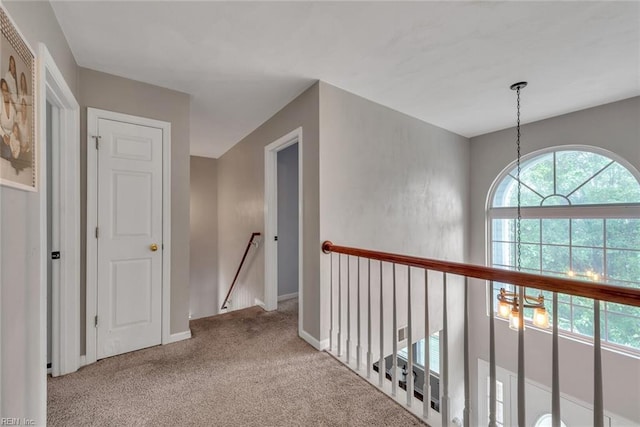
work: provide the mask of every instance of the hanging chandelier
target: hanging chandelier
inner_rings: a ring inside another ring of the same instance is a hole
[[[534,308],[533,323],[536,327],[544,328],[549,328],[549,317],[544,302],[544,297],[541,292],[537,297],[528,295],[525,293],[508,292],[505,288],[501,288],[497,297],[498,303],[498,316],[509,320],[509,327],[514,330],[524,329],[524,322],[521,323],[520,310],[527,308]],[[520,139],[521,135],[520,128],[520,90],[527,86],[527,82],[518,82],[509,87],[517,92],[517,209],[516,232],[517,256],[516,266],[519,272],[521,269],[521,189],[522,185],[521,180],[521,144]]]

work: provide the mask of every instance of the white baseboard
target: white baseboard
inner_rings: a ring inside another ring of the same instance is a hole
[[[194,313],[191,314],[189,320],[196,320],[208,317],[211,317],[225,312],[228,310],[220,310],[222,311],[214,312]]]
[[[327,339],[320,341],[319,341],[312,336],[310,334],[303,330],[299,330],[299,336],[308,343],[316,349],[321,351],[327,349],[329,346],[329,340]]]
[[[265,309],[265,303],[261,300],[257,298],[255,298],[254,303],[257,306],[262,307],[260,308]]]
[[[169,335],[169,338],[163,345],[172,343],[188,339],[192,338],[191,337],[191,333],[190,328],[189,330]]]
[[[279,295],[277,300],[279,302],[291,299],[298,298],[298,292],[294,292],[296,293],[291,293],[287,294]]]

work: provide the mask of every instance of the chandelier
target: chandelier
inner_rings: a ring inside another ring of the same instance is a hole
[[[502,287],[497,297],[498,303],[498,316],[509,320],[509,327],[514,330],[524,329],[524,323],[520,319],[520,310],[527,308],[534,308],[533,323],[536,327],[544,328],[549,328],[549,318],[548,313],[545,307],[544,298],[541,292],[538,296],[532,296],[528,295],[524,292],[517,293],[508,291]],[[527,82],[518,82],[509,87],[517,92],[517,211],[516,232],[517,254],[517,270],[521,271],[521,176],[521,146],[520,139],[521,135],[520,128],[520,90],[527,86]]]
[[[523,304],[520,304],[518,293],[512,292],[508,292],[502,287],[497,297],[498,301],[498,316],[509,320],[509,327],[514,330],[520,329],[520,325],[519,310],[526,308],[534,308],[533,319],[533,324],[540,328],[549,328],[549,317],[544,302],[544,297],[541,293],[536,297],[525,294]]]

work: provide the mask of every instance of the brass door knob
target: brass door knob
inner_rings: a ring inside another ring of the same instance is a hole
[[[154,252],[158,250],[158,245],[155,243],[154,243],[150,245],[150,250]]]

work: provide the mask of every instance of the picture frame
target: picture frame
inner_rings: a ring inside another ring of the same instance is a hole
[[[33,192],[38,192],[38,155],[40,147],[36,132],[36,59],[35,54],[8,14],[4,7],[0,2],[0,185]]]

